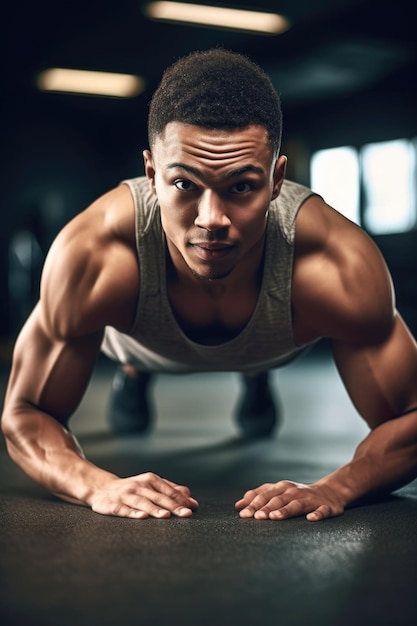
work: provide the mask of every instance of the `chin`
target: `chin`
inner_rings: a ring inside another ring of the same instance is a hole
[[[195,276],[201,280],[210,281],[220,280],[228,277],[232,272],[233,268],[221,271],[215,272],[209,272],[201,273],[200,271],[190,268],[194,276]]]

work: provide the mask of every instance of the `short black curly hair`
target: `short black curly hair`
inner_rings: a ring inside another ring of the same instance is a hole
[[[280,99],[269,77],[259,66],[244,55],[221,48],[216,48],[204,51],[197,51],[181,58],[165,70],[162,79],[151,100],[148,121],[148,136],[150,148],[159,134],[160,136],[169,122],[176,121],[213,129],[228,129],[243,128],[251,124],[259,124],[266,128],[274,154],[278,156],[280,148],[282,129],[282,115]]]

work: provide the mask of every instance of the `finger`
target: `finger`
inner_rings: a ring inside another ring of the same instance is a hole
[[[92,510],[97,513],[103,515],[122,517],[126,517],[138,519],[145,519],[149,517],[149,513],[135,506],[131,506],[125,502],[115,502],[110,500],[107,502],[102,502],[98,505],[92,504]],[[169,512],[161,511],[160,517],[168,517],[170,516]]]
[[[245,493],[242,498],[235,503],[235,508],[239,510],[247,506],[255,498],[257,494],[257,490],[250,490]]]
[[[138,489],[133,492],[139,495],[143,495],[153,501],[164,506],[169,510],[182,506],[188,508],[195,509],[198,504],[195,500],[178,489],[176,485],[154,474],[141,475],[137,481]],[[162,501],[159,496],[167,496]]]
[[[188,488],[184,486],[180,486],[168,480],[162,478],[152,473],[149,482],[149,483],[153,490],[166,496],[177,503],[177,507],[181,505],[194,510],[198,507],[198,502],[188,494],[190,493]]]
[[[256,489],[252,489],[246,492],[242,498],[235,503],[235,509],[239,510],[243,509],[252,504],[255,499],[258,495],[263,494],[261,492],[271,488],[273,486],[270,484],[265,484]]]
[[[316,510],[311,512],[306,515],[306,519],[309,521],[319,521],[331,517],[336,516],[342,514],[339,512],[333,512],[328,505],[320,505]]]
[[[112,514],[119,517],[123,517],[135,519],[149,519],[149,514],[144,511],[133,509],[126,505],[122,505]]]
[[[172,487],[182,492],[185,496],[190,497],[191,497],[191,492],[189,488],[187,486],[183,485],[179,485],[165,478],[164,477],[165,482],[166,482]],[[194,498],[190,498],[192,499],[196,501]]]
[[[272,512],[275,512],[285,508],[289,501],[289,498],[274,496],[263,506],[258,509],[254,512],[254,517],[257,519],[269,519]]]
[[[299,516],[305,513],[306,511],[311,509],[306,501],[300,499],[296,499],[286,504],[279,506],[275,502],[271,502],[271,508],[268,514],[269,519],[277,520],[281,520]]]
[[[134,509],[144,511],[153,517],[161,518],[168,517],[172,513],[177,516],[182,517],[188,517],[192,514],[193,510],[188,504],[180,501],[185,497],[181,494],[181,499],[177,497],[179,492],[174,491],[174,498],[151,489],[142,488],[140,494],[131,493],[125,495],[124,502]]]
[[[255,511],[253,515],[254,518],[258,520],[265,520],[269,519],[269,512],[266,510],[260,509],[262,510]]]
[[[132,511],[134,510],[138,511],[139,517],[145,516],[160,519],[167,519],[173,514],[179,517],[187,517],[191,516],[192,512],[191,508],[185,507],[159,504],[154,502],[154,498],[150,499],[142,496],[131,496],[125,504],[119,507],[123,511],[125,507],[129,507]]]
[[[252,501],[252,502],[243,508],[240,512],[240,516],[245,518],[254,516],[255,513],[264,507],[268,503],[269,498],[262,494],[258,494]]]

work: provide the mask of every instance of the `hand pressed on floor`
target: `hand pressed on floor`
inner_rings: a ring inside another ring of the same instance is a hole
[[[342,514],[345,506],[340,495],[327,486],[315,484],[308,485],[285,480],[274,483],[266,483],[255,489],[247,491],[242,498],[234,505],[241,518],[254,518],[260,520],[282,520],[303,515],[310,521],[317,521]]]
[[[157,518],[169,518],[173,514],[179,517],[190,517],[198,506],[198,502],[191,496],[190,491],[187,487],[174,483],[155,474],[150,472],[126,478],[113,478],[95,490],[89,501],[92,510],[100,514],[141,519],[150,517]]]

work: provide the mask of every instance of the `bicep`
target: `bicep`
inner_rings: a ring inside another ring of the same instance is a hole
[[[57,339],[50,333],[45,325],[40,304],[38,304],[24,326],[17,340],[14,352],[12,368],[6,398],[6,405],[14,414],[25,413],[28,406],[44,412],[65,423],[77,407],[86,389],[95,363],[102,339],[102,331],[70,339]]]
[[[356,345],[343,341],[333,340],[333,350],[335,361],[345,386],[355,407],[372,428],[417,406],[417,344],[401,317],[397,313],[390,331],[384,339],[372,345]]]

